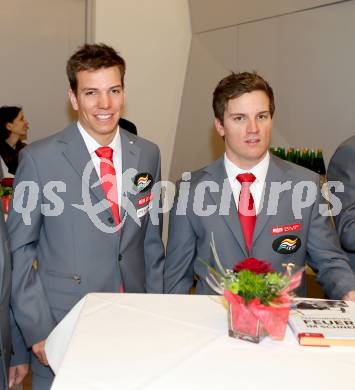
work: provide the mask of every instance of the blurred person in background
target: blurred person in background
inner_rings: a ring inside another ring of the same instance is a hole
[[[122,118],[120,118],[118,124],[120,127],[129,132],[135,135],[137,135],[137,129],[136,125],[132,122],[126,119]]]
[[[342,247],[348,255],[352,268],[355,272],[355,204],[355,136],[352,136],[339,145],[331,159],[328,168],[327,175],[328,181],[340,181],[344,187],[343,191],[339,191],[335,194],[340,200],[342,204],[342,208],[339,214],[335,215],[334,219],[337,231]],[[334,191],[333,187],[330,191]]]
[[[13,106],[2,106],[0,109],[0,154],[3,164],[2,163],[3,173],[3,177],[10,176],[7,174],[15,175],[18,164],[18,158],[20,150],[24,148],[27,145],[22,141],[27,135],[27,131],[29,127],[29,124],[25,117],[21,107]]]

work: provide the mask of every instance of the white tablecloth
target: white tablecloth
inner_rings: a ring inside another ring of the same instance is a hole
[[[135,389],[160,390],[259,389],[313,390],[355,389],[355,347],[300,347],[289,328],[284,341],[273,341],[268,338],[257,344],[231,338],[227,335],[227,313],[221,298],[216,296],[125,294],[88,294],[69,314],[49,336],[46,346],[47,357],[56,375],[52,390],[83,389],[87,390],[114,389],[131,390]]]

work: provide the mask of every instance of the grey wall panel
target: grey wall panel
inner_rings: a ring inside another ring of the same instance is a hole
[[[273,143],[298,147],[323,148],[327,162],[336,148],[341,141],[355,133],[355,79],[354,75],[355,63],[355,47],[353,38],[355,34],[355,2],[353,1],[244,25],[238,27],[238,69],[256,69],[269,80],[275,92],[276,100],[276,110]]]
[[[194,33],[216,29],[266,18],[320,6],[337,2],[333,0],[269,0],[265,1],[257,0],[202,0],[190,0],[190,6],[192,29]]]
[[[30,121],[29,142],[46,136],[65,126],[71,118],[67,96],[67,81],[65,71],[66,62],[72,51],[85,42],[85,0],[63,0],[59,1],[37,0],[13,0],[0,2],[0,44],[1,48],[0,97],[0,105],[22,105],[26,116]]]
[[[210,163],[223,152],[223,143],[215,134],[211,104],[213,90],[217,82],[232,69],[239,71],[248,70],[256,70],[268,80],[274,89],[276,101],[276,113],[274,119],[273,145],[318,148],[325,150],[326,164],[338,144],[355,133],[355,79],[354,75],[355,63],[355,46],[353,38],[355,34],[355,1],[348,1],[327,6],[272,18],[242,25],[194,35],[180,113],[170,178],[175,181],[183,172],[197,169]]]
[[[218,32],[201,34],[193,37],[181,106],[170,173],[170,180],[175,181],[186,171],[193,171],[209,163],[220,155],[223,151],[223,143],[214,128],[214,118],[212,108],[212,93],[219,80],[236,67],[236,50],[237,30],[235,27],[216,31]]]

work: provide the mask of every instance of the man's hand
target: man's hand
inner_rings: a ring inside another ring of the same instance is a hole
[[[23,380],[26,376],[29,370],[29,365],[27,364],[23,364],[11,367],[10,366],[9,373],[9,387],[11,388],[12,386],[21,384]]]
[[[42,341],[32,345],[32,350],[33,352],[41,363],[46,366],[50,365],[49,364],[44,349],[46,340],[42,340]]]
[[[351,291],[349,292],[345,295],[343,295],[345,296],[341,299],[351,301],[355,301],[355,291]]]

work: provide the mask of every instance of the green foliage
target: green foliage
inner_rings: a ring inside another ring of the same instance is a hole
[[[278,296],[279,291],[286,286],[288,282],[288,278],[283,276],[279,273],[273,272],[266,274],[256,274],[248,270],[243,270],[238,273],[239,285],[239,289],[238,294],[244,298],[245,302],[247,302],[254,298],[258,298],[263,304],[267,304]]]
[[[0,197],[8,196],[13,194],[13,188],[11,187],[4,186],[0,185]]]
[[[272,272],[265,274],[257,274],[249,270],[245,269],[237,273],[229,270],[224,278],[222,276],[222,287],[227,290],[239,295],[247,302],[254,298],[258,298],[263,304],[267,304],[278,297],[280,291],[288,285],[289,281],[289,277],[276,272]]]
[[[217,268],[214,268],[203,260],[199,259],[207,268],[206,282],[216,293],[223,294],[224,290],[229,290],[234,294],[238,294],[247,303],[254,298],[259,299],[261,303],[267,305],[280,295],[281,291],[289,285],[290,281],[290,275],[275,272],[266,261],[250,258],[244,260],[238,264],[238,271],[224,268],[221,261],[218,256],[215,244],[213,233],[212,232],[211,248]],[[243,269],[240,269],[243,262]]]

